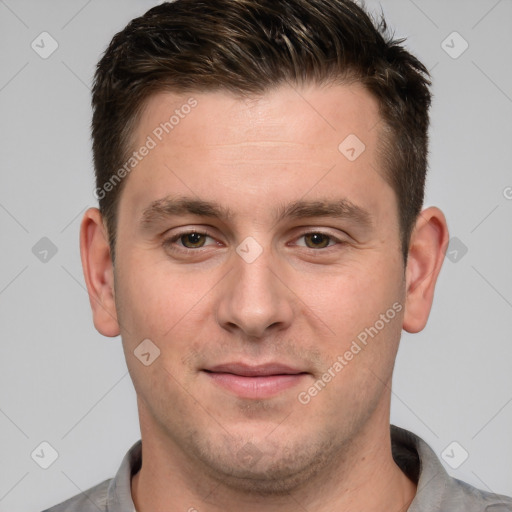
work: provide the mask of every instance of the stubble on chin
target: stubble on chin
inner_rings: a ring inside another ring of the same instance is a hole
[[[204,434],[197,431],[191,431],[188,436],[189,454],[193,453],[203,473],[216,483],[217,493],[222,493],[222,489],[246,495],[261,496],[288,496],[297,489],[304,489],[321,471],[326,469],[339,455],[339,450],[334,450],[332,440],[320,439],[312,444],[309,440],[290,442],[265,439],[256,445],[241,437],[237,439],[227,434],[214,443],[204,438]]]

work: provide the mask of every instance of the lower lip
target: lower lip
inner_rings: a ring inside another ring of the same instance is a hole
[[[269,398],[278,394],[299,384],[306,375],[305,373],[295,374],[284,374],[254,377],[250,376],[243,376],[227,373],[205,372],[207,376],[213,380],[218,385],[241,397],[245,398],[260,399]]]

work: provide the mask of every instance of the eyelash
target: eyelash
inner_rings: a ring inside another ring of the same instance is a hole
[[[207,247],[189,248],[182,246],[174,246],[175,243],[183,237],[190,234],[196,234],[214,239],[214,237],[208,231],[201,231],[189,230],[177,234],[163,241],[163,247],[169,248],[187,253],[196,252]],[[346,242],[337,238],[330,234],[319,230],[314,230],[310,231],[304,232],[295,239],[297,240],[308,235],[317,234],[325,236],[331,241],[335,242],[335,244],[319,248],[313,248],[305,246],[300,246],[306,249],[317,252],[320,250],[325,250],[332,247],[345,244]]]

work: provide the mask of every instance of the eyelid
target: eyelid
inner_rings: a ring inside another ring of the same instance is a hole
[[[315,234],[319,234],[325,236],[329,238],[337,244],[331,245],[326,246],[328,247],[317,249],[311,248],[306,246],[307,249],[311,249],[317,251],[321,250],[325,250],[329,247],[333,247],[335,245],[340,245],[347,242],[346,241],[335,235],[321,228],[317,229],[309,229],[305,231],[301,231],[299,235],[294,238],[295,241],[308,235]],[[303,247],[305,246],[300,246]]]
[[[298,235],[293,238],[295,242],[301,238],[313,234],[319,234],[327,237],[336,243],[322,248],[313,248],[302,245],[299,246],[316,252],[323,251],[325,252],[328,248],[347,243],[347,241],[337,236],[322,228],[307,227],[302,229]],[[171,247],[184,236],[194,233],[205,236],[214,240],[216,239],[207,228],[191,229],[190,228],[174,234],[170,237],[164,238],[163,245],[167,247]],[[190,248],[180,245],[178,250],[188,252],[194,251],[197,252],[201,249],[208,247],[209,246],[203,246],[195,248]],[[216,244],[208,244],[212,246]]]
[[[205,228],[201,228],[199,229],[187,229],[180,232],[167,237],[166,238],[164,234],[163,245],[168,247],[172,246],[184,236],[195,233],[201,235],[214,239],[216,238]],[[188,251],[196,251],[206,246],[199,247],[194,249],[183,246],[179,246],[179,250]],[[212,243],[208,245],[213,245]]]

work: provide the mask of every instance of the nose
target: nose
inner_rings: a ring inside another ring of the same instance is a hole
[[[218,291],[217,321],[221,327],[232,332],[240,331],[247,337],[260,339],[266,336],[272,331],[284,330],[290,326],[293,318],[293,293],[286,283],[286,277],[283,272],[279,272],[277,265],[272,263],[272,256],[265,250],[255,261],[249,262],[237,254],[233,254],[233,267],[221,284]]]

